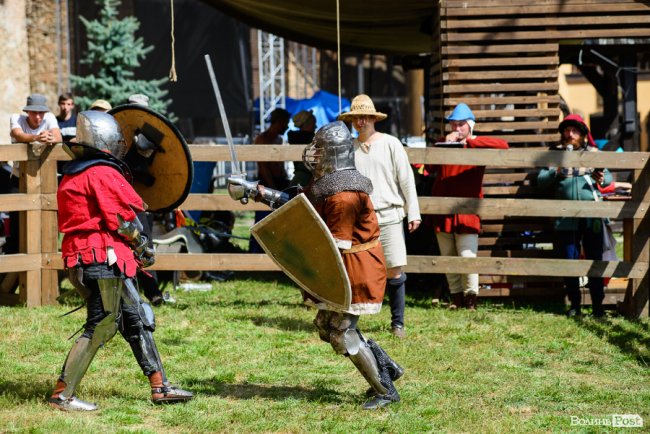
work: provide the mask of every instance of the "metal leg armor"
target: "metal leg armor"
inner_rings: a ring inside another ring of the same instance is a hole
[[[135,357],[145,376],[148,376],[157,371],[162,371],[164,381],[166,381],[161,359],[152,334],[155,329],[155,319],[153,310],[149,304],[143,302],[134,284],[133,279],[124,279],[124,289],[123,312],[122,319],[119,324],[119,330],[122,335],[129,344]]]
[[[385,352],[373,341],[366,342],[361,333],[356,327],[359,317],[354,315],[320,310],[314,322],[318,328],[321,339],[330,343],[337,354],[342,354],[349,358],[370,385],[373,392],[373,398],[364,404],[364,408],[370,409],[382,407],[400,400],[399,395],[392,382],[392,377],[398,378],[403,375],[404,370],[387,356]],[[389,373],[389,364],[394,372],[394,376]]]
[[[133,279],[124,279],[124,299],[122,307],[123,314],[119,330],[131,347],[133,353],[144,374],[149,377],[152,389],[152,402],[159,404],[186,401],[193,398],[193,394],[170,384],[166,376],[162,361],[153,336],[155,329],[155,318],[153,310],[148,303],[143,302],[135,286]]]
[[[102,306],[106,316],[91,329],[87,323],[86,333],[76,340],[64,363],[60,379],[65,385],[65,389],[58,394],[58,397],[50,398],[50,405],[63,410],[95,410],[97,406],[77,399],[74,395],[76,389],[100,347],[104,345],[114,336],[118,329],[117,325],[120,315],[119,311],[121,290],[121,279],[97,279]]]

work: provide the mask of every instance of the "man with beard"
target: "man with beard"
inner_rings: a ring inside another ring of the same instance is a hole
[[[612,177],[608,170],[603,168],[567,167],[550,167],[541,170],[538,176],[538,186],[553,192],[552,198],[564,200],[595,201],[602,200],[598,186],[607,187],[612,181]],[[554,225],[557,236],[554,245],[561,257],[568,259],[578,259],[583,249],[587,259],[602,260],[605,221],[601,218],[584,218],[562,217],[556,220]],[[558,125],[562,141],[549,149],[556,151],[581,151],[598,152],[597,147],[584,120],[578,114],[570,114]],[[567,317],[581,316],[581,298],[579,277],[564,277],[565,285],[570,303]],[[593,316],[603,317],[604,283],[603,278],[591,277],[587,285],[592,299]]]

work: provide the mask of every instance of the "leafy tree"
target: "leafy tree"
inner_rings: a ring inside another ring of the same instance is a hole
[[[167,78],[148,80],[134,80],[134,72],[154,46],[145,46],[142,38],[134,35],[141,25],[136,17],[130,16],[118,19],[118,9],[122,0],[95,0],[96,4],[101,7],[99,19],[90,20],[80,16],[81,21],[86,28],[88,46],[80,63],[88,65],[92,72],[85,76],[71,75],[72,86],[77,95],[76,102],[82,110],[88,108],[95,99],[105,99],[116,105],[126,103],[129,96],[138,93],[147,95],[150,99],[149,106],[154,110],[174,118],[173,114],[166,113],[171,100],[166,98],[168,91],[161,88],[163,83],[167,82]]]

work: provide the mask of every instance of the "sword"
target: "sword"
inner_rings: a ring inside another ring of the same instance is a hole
[[[212,85],[219,109],[220,116],[222,120],[231,156],[231,176],[238,177],[244,177],[244,175],[241,171],[239,163],[237,158],[231,133],[222,98],[218,85],[211,61],[210,55],[206,54],[204,57],[206,62]]]
[[[227,178],[228,185],[227,190],[232,199],[238,200],[243,204],[247,204],[250,199],[256,199],[268,205],[274,209],[287,202],[290,198],[288,194],[268,188],[258,189],[259,181],[247,181],[245,173],[241,172],[237,158],[232,137],[230,130],[223,103],[210,58],[206,53],[205,58],[208,70],[224,127],[231,156],[231,175]]]

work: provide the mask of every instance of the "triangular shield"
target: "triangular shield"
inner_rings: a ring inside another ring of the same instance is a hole
[[[340,253],[328,228],[304,194],[300,194],[260,221],[251,228],[251,232],[264,250],[279,267],[299,286],[317,299],[339,310],[348,311],[351,303],[351,286]]]

